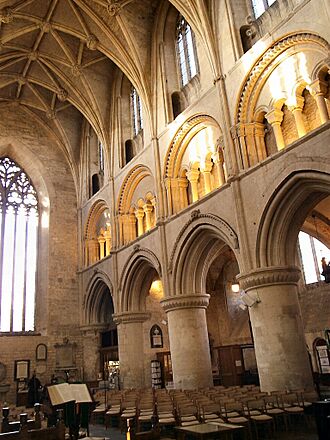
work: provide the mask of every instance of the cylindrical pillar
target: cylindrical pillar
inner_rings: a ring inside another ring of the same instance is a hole
[[[329,120],[329,116],[327,107],[325,99],[326,93],[327,95],[328,84],[325,82],[318,79],[311,83],[310,86],[312,92],[312,96],[315,98],[318,109],[320,116],[321,122],[322,124],[328,121]]]
[[[191,185],[192,195],[192,201],[194,202],[198,200],[199,199],[198,190],[198,182],[200,171],[198,170],[193,169],[187,172],[187,178],[189,181]]]
[[[273,129],[277,147],[278,150],[282,150],[285,146],[285,144],[283,134],[281,127],[281,124],[283,120],[283,116],[284,116],[282,111],[278,109],[274,109],[265,115],[266,118],[268,122],[269,122]]]
[[[149,231],[152,227],[151,212],[152,214],[153,208],[153,207],[151,203],[146,203],[145,205],[144,203],[143,210],[145,215],[146,221],[146,231]]]
[[[118,337],[119,341],[120,378],[121,387],[122,389],[135,388],[145,388],[144,369],[144,357],[143,334],[143,322],[147,320],[150,316],[148,313],[140,312],[124,312],[124,313],[113,315],[114,320],[117,324]]]
[[[105,240],[106,246],[106,256],[110,255],[111,247],[111,231],[110,226],[107,226],[107,228],[104,233]]]
[[[271,267],[260,269],[237,277],[249,300],[249,307],[250,317],[254,339],[255,349],[261,388],[264,392],[289,390],[293,389],[312,388],[313,384],[311,370],[309,362],[297,292],[297,283],[300,277],[300,269],[293,267]]]
[[[135,210],[135,216],[137,220],[138,224],[138,236],[140,236],[144,234],[144,229],[143,222],[144,212],[142,208],[139,208]]]
[[[306,129],[302,113],[302,107],[298,106],[292,106],[294,107],[290,107],[289,109],[293,114],[295,121],[299,137],[301,137],[305,135],[306,133]]]
[[[212,372],[206,316],[206,311],[209,301],[209,295],[204,294],[188,295],[167,298],[160,302],[167,314],[170,345],[174,385],[178,389],[193,389],[209,387],[213,385]]]
[[[101,235],[98,237],[99,249],[99,253],[100,259],[103,259],[105,256],[105,250],[104,245],[106,241],[103,235]]]
[[[92,325],[81,327],[82,334],[83,352],[84,356],[83,357],[84,364],[83,365],[83,377],[84,381],[94,381],[97,379],[100,372],[103,373],[103,367],[100,363],[100,333],[105,330],[104,325],[94,324],[96,325]]]

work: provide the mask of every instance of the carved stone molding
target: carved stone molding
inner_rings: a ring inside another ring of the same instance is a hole
[[[150,313],[144,312],[122,312],[124,313],[117,314],[113,314],[113,320],[117,325],[120,324],[138,323],[142,323],[149,319],[151,315]]]
[[[9,23],[13,21],[14,15],[13,16],[13,11],[10,7],[6,7],[0,10],[0,22],[3,23]]]
[[[312,43],[322,47],[329,52],[330,48],[329,43],[321,37],[310,33],[301,33],[299,34],[290,35],[281,39],[268,49],[253,66],[241,90],[240,98],[238,103],[236,123],[244,122],[248,122],[248,113],[254,112],[254,106],[251,102],[252,99],[257,97],[258,95],[256,88],[263,84],[264,76],[269,76],[270,72],[269,71],[270,66],[278,56],[292,47],[298,44]]]
[[[239,282],[240,286],[243,290],[247,291],[253,288],[267,286],[271,285],[286,284],[291,284],[296,285],[301,275],[301,272],[299,268],[295,266],[290,266],[282,267],[274,266],[272,267],[264,268],[260,268],[250,272],[243,274],[239,274],[236,278]]]
[[[88,324],[90,325],[86,325],[80,326],[80,329],[84,337],[85,336],[92,335],[96,335],[101,332],[104,331],[106,331],[108,327],[104,324]]]
[[[229,224],[219,217],[215,215],[211,214],[202,214],[199,209],[194,209],[196,210],[191,211],[191,217],[186,223],[177,236],[176,240],[173,247],[169,261],[168,272],[171,273],[173,269],[174,261],[174,257],[179,243],[187,229],[193,222],[196,222],[196,220],[203,219],[210,222],[214,221],[219,224],[219,228],[223,230],[231,241],[230,245],[235,249],[239,249],[239,242],[238,237],[234,230],[230,226]]]
[[[206,294],[193,294],[191,295],[183,295],[171,297],[165,299],[160,302],[165,312],[167,312],[179,309],[202,308],[206,309],[209,303],[210,295]]]
[[[165,170],[164,175],[164,179],[174,177],[173,174],[174,165],[176,160],[177,154],[180,148],[182,142],[185,137],[191,129],[198,125],[202,123],[210,123],[218,125],[214,119],[208,115],[204,114],[194,115],[183,124],[179,129],[175,135],[167,152],[166,157]]]

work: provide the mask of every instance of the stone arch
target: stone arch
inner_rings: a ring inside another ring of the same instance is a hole
[[[131,204],[131,202],[134,191],[142,179],[148,176],[153,176],[149,168],[145,166],[141,165],[137,165],[132,169],[126,177],[122,184],[119,194],[117,205],[117,210],[119,214],[123,214],[128,211]]]
[[[172,296],[178,296],[188,294],[205,294],[205,281],[210,262],[210,255],[216,255],[214,246],[219,247],[219,241],[229,246],[234,252],[237,260],[239,256],[239,244],[237,234],[226,221],[215,215],[211,214],[202,214],[196,209],[192,214],[191,218],[181,230],[174,245],[170,258],[169,267],[172,274],[173,284],[173,289]]]
[[[330,175],[327,171],[313,170],[307,168],[298,171],[294,171],[287,176],[278,186],[270,198],[261,218],[257,238],[256,257],[257,267],[291,266],[295,265],[296,244],[299,231],[310,210],[318,203],[330,194]]]
[[[201,130],[210,126],[217,128],[219,131],[219,137],[221,134],[221,130],[219,125],[214,118],[208,115],[193,115],[183,124],[181,126],[176,133],[165,156],[164,171],[164,179],[168,178],[177,177],[179,170],[181,167],[181,162],[182,156],[190,140]]]
[[[113,287],[111,280],[106,273],[100,271],[96,271],[90,280],[87,287],[85,297],[83,302],[84,310],[84,325],[90,325],[97,324],[104,325],[106,322],[106,316],[109,312],[114,315],[115,311],[115,304],[112,297]],[[108,293],[110,293],[111,301],[110,303],[106,304]]]
[[[119,291],[121,292],[120,309],[118,313],[145,311],[144,299],[149,291],[150,286],[156,275],[161,279],[162,275],[161,265],[156,255],[151,251],[149,249],[141,248],[137,245],[125,264],[122,271],[119,284]]]
[[[94,237],[96,226],[97,221],[102,213],[104,212],[104,210],[108,208],[105,201],[103,200],[97,200],[92,206],[90,209],[87,220],[85,225],[85,229],[84,234],[85,239],[92,238]]]
[[[325,59],[329,56],[330,46],[328,42],[320,36],[310,33],[295,33],[284,37],[280,39],[267,49],[255,63],[247,74],[240,91],[236,109],[236,123],[247,123],[252,121],[252,117],[254,113],[256,104],[261,90],[277,63],[285,58],[285,51],[290,56],[290,49],[294,48],[298,52],[298,47],[312,49],[323,54]]]

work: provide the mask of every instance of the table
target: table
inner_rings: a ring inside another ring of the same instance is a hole
[[[216,423],[207,423],[196,425],[189,426],[185,427],[175,427],[176,432],[177,430],[179,440],[184,440],[186,435],[194,436],[200,440],[204,440],[207,438],[212,438],[216,437],[222,439],[232,439],[232,433],[240,430],[244,430],[244,426],[225,423],[214,422]]]

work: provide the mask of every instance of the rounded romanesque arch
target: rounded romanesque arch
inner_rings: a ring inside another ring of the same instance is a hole
[[[257,266],[261,268],[266,267],[275,267],[294,266],[296,261],[296,245],[298,234],[307,216],[313,208],[330,194],[330,173],[323,171],[307,169],[293,172],[281,183],[273,194],[268,203],[261,218],[257,239],[256,258]]]
[[[152,282],[156,277],[161,279],[162,275],[161,265],[156,255],[148,249],[141,248],[137,244],[134,250],[126,262],[122,271],[119,284],[119,289],[121,293],[120,310],[118,313],[133,312],[138,312],[145,311],[145,299],[149,291]]]
[[[187,120],[178,130],[175,135],[165,156],[163,178],[167,193],[167,207],[169,215],[176,213],[205,195],[224,184],[226,180],[226,171],[224,163],[222,133],[219,124],[210,115],[194,115]]]
[[[280,39],[265,51],[248,72],[240,91],[235,114],[235,126],[232,131],[235,139],[239,165],[240,169],[246,169],[263,160],[268,156],[284,148],[307,133],[329,120],[329,113],[327,109],[327,90],[328,86],[324,80],[324,72],[329,63],[330,46],[328,42],[318,35],[306,32],[287,35]]]
[[[206,279],[207,273],[211,263],[210,256],[215,255],[219,247],[229,246],[235,253],[237,258],[239,255],[239,243],[237,234],[227,222],[215,215],[211,214],[202,214],[197,210],[192,212],[191,218],[181,230],[171,253],[169,267],[172,274],[172,289],[171,296],[176,296],[190,294],[205,294]]]
[[[84,265],[87,266],[100,260],[109,255],[111,250],[112,240],[110,217],[110,213],[107,205],[104,200],[97,200],[90,209],[84,230]]]
[[[156,225],[157,211],[157,203],[155,193],[153,175],[148,167],[141,165],[136,165],[129,173],[124,180],[121,187],[117,203],[117,216],[119,224],[119,238],[120,244],[125,244],[146,233]]]

